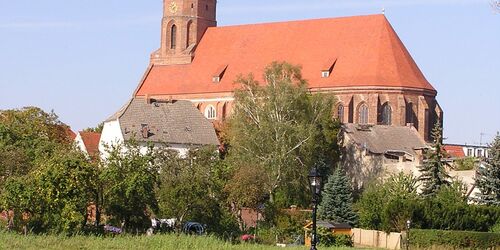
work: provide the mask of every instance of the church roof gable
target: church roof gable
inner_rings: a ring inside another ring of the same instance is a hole
[[[208,29],[196,49],[194,60],[191,64],[158,66],[153,66],[135,93],[139,96],[229,92],[235,89],[234,82],[239,75],[253,73],[257,80],[262,81],[262,73],[265,67],[274,61],[285,61],[302,66],[303,77],[309,82],[309,88],[380,87],[412,88],[427,90],[435,93],[435,90],[425,78],[384,15],[371,15],[350,17],[246,25],[219,27],[212,27]],[[212,77],[221,65],[228,65],[224,73],[224,78],[217,84],[213,84]],[[327,63],[333,59],[337,60],[329,78],[322,77],[321,72]]]

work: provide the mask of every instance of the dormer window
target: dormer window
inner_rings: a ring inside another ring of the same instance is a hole
[[[321,73],[322,78],[326,78],[330,77],[331,74],[334,68],[337,61],[337,60],[335,57],[334,59],[327,60],[329,61],[323,66]]]
[[[229,65],[223,65],[219,67],[213,75],[212,78],[212,82],[215,83],[219,83],[224,75],[228,66]]]

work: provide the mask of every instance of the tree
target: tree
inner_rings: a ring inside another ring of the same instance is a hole
[[[414,213],[418,209],[416,205],[418,200],[417,189],[418,187],[416,178],[411,175],[407,175],[401,172],[397,174],[392,175],[383,182],[377,181],[369,184],[359,200],[355,206],[359,212],[360,220],[360,226],[364,228],[389,231],[400,231],[405,228],[406,221],[414,217]]]
[[[0,110],[0,187],[9,177],[17,177],[25,175],[31,171],[34,167],[39,165],[52,155],[58,146],[63,145],[69,146],[70,141],[67,135],[69,129],[68,126],[59,121],[57,115],[53,112],[47,113],[40,109],[35,107],[25,107],[27,108],[8,110]]]
[[[157,191],[157,196],[159,204],[159,209],[158,216],[165,218],[176,218],[180,224],[187,220],[193,220],[208,225],[210,231],[220,235],[238,229],[237,223],[230,213],[226,206],[226,198],[223,190],[229,176],[228,166],[220,159],[216,146],[206,146],[201,148],[196,148],[190,149],[186,155],[180,156],[177,151],[167,150],[163,150],[159,159],[161,172],[160,176],[161,184]]]
[[[490,145],[489,156],[484,165],[479,167],[477,171],[476,180],[476,185],[480,191],[478,194],[478,202],[488,205],[493,205],[500,206],[500,135],[498,134]]]
[[[432,131],[432,136],[434,141],[430,150],[426,153],[424,163],[423,165],[419,167],[421,174],[419,178],[423,185],[422,192],[423,196],[432,196],[436,194],[442,186],[446,186],[450,184],[449,179],[450,177],[447,172],[446,167],[449,167],[449,165],[446,161],[447,156],[442,144],[442,127],[438,121]]]
[[[307,83],[302,77],[300,68],[284,62],[280,63],[275,62],[266,68],[263,78],[265,82],[261,84],[251,75],[239,78],[236,82],[241,88],[235,92],[234,112],[229,121],[229,130],[228,134],[230,146],[228,156],[235,169],[245,166],[259,166],[265,179],[262,184],[266,189],[271,202],[276,202],[277,192],[283,199],[283,205],[298,204],[309,204],[309,194],[305,192],[307,188],[307,175],[311,166],[321,158],[327,159],[330,164],[337,155],[336,136],[340,125],[332,120],[333,96],[321,94],[310,94],[307,89]],[[321,169],[326,174],[328,169]]]
[[[99,123],[96,127],[91,127],[84,129],[84,132],[89,132],[102,133],[102,131],[104,127],[104,122]]]
[[[155,190],[159,184],[159,164],[157,160],[157,150],[151,145],[146,148],[141,148],[134,140],[123,144],[114,145],[106,150],[109,155],[104,161],[99,178],[103,186],[102,205],[106,214],[111,217],[109,221],[117,224],[121,223],[128,230],[137,229],[143,229],[150,226],[150,212],[158,211],[158,207]]]
[[[32,172],[22,176],[11,178],[5,183],[3,192],[0,198],[0,203],[3,208],[15,211],[16,221],[21,222],[35,232],[52,232],[57,233],[64,232],[70,234],[83,231],[87,221],[87,209],[93,198],[96,176],[94,169],[87,161],[85,156],[75,148],[61,147]],[[23,213],[28,218],[27,220],[21,220]]]
[[[341,167],[337,167],[333,174],[329,176],[328,181],[325,185],[322,194],[322,200],[318,209],[318,217],[323,220],[332,221],[338,223],[347,223],[353,226],[357,224],[358,218],[357,214],[353,210],[352,188],[349,179]]]

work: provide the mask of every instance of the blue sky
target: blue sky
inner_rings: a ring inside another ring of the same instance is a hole
[[[96,125],[112,114],[129,99],[148,65],[149,54],[159,46],[159,31],[162,8],[162,0],[46,0],[42,1],[26,0],[0,0],[0,109],[39,106],[46,110],[53,110],[59,115],[61,120],[77,130]],[[387,17],[423,72],[439,93],[437,98],[445,112],[445,135],[450,143],[480,143],[480,134],[484,133],[482,142],[488,142],[500,129],[500,15],[493,12],[487,0],[257,0],[218,0],[218,20],[220,26],[262,22],[359,15],[380,13],[385,7]]]

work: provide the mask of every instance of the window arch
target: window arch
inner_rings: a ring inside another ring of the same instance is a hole
[[[342,104],[338,104],[337,108],[337,112],[336,114],[339,121],[339,122],[343,123],[344,121],[344,106]]]
[[[170,47],[171,49],[175,49],[176,48],[177,28],[175,24],[174,25],[173,24],[171,28],[170,39]]]
[[[205,109],[205,117],[208,119],[216,119],[217,115],[217,113],[215,107],[211,105],[208,105]]]
[[[361,124],[367,124],[368,122],[368,105],[365,103],[363,103],[359,106],[358,111],[358,123]]]
[[[390,105],[387,102],[382,105],[381,112],[380,123],[383,125],[391,125],[392,123],[392,109]]]

